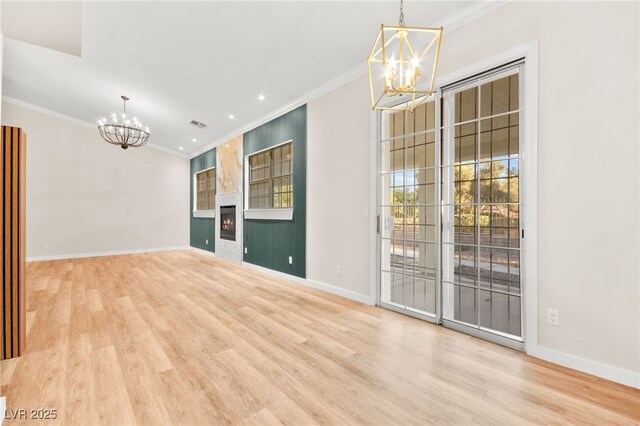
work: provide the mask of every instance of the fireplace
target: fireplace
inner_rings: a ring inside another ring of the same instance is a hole
[[[232,205],[228,206],[220,206],[220,238],[225,240],[236,241],[236,227],[235,223],[236,219],[236,205]]]

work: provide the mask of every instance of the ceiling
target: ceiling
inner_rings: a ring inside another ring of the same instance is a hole
[[[159,1],[113,2],[86,2],[82,6],[81,56],[77,56],[5,37],[3,68],[3,95],[91,123],[111,112],[121,110],[120,94],[129,96],[128,112],[139,117],[151,130],[150,143],[187,155],[191,154],[288,103],[328,81],[364,64],[380,24],[397,22],[398,1],[319,2],[163,2]],[[405,18],[408,25],[432,25],[471,6],[473,2],[406,2]],[[193,119],[206,123],[208,128],[200,130],[188,124]],[[266,97],[264,101],[257,100],[260,93]]]
[[[55,2],[37,1],[2,1],[1,7],[2,15],[2,34],[6,37],[49,48],[77,56],[81,56],[82,8],[82,1]],[[53,15],[57,19],[50,19]]]

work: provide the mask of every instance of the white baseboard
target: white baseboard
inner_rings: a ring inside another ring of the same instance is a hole
[[[315,281],[276,271],[260,266],[246,262],[242,264],[249,267],[281,278],[290,280],[308,287],[310,287],[332,294],[336,295],[365,304],[372,305],[374,304],[373,300],[370,296],[348,290],[328,284]]]
[[[43,256],[37,256],[27,257],[26,262],[37,261],[58,260],[67,259],[97,257],[132,254],[137,254],[158,252],[171,251],[188,250],[192,248],[188,246],[177,246],[175,247],[166,247],[142,249],[124,250],[117,251],[99,252],[88,253],[66,254]]]
[[[633,372],[609,365],[583,358],[544,347],[539,346],[535,346],[527,349],[527,353],[532,356],[556,364],[586,373],[631,387],[640,388],[640,373]]]
[[[198,248],[194,247],[189,247],[190,250],[203,254],[216,257],[216,253],[212,252]]]
[[[601,363],[589,360],[544,347],[537,346],[528,348],[527,353],[534,357],[602,378],[636,388],[640,388],[640,374]],[[352,300],[371,305],[375,304],[373,297],[357,293],[324,283],[298,277],[245,262],[243,264],[250,267],[275,276],[293,281],[303,285],[341,296]]]

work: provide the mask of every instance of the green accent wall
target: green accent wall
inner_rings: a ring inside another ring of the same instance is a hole
[[[194,218],[192,213],[194,209],[194,184],[193,177],[195,173],[216,166],[216,151],[214,147],[212,149],[191,159],[190,168],[191,172],[190,179],[190,246],[215,253],[215,218]],[[208,245],[206,242],[208,239]]]
[[[258,220],[251,220],[245,219],[243,223],[243,240],[247,253],[243,255],[244,261],[270,269],[304,278],[306,277],[306,139],[307,133],[306,118],[306,104],[265,124],[244,134],[243,141],[244,156],[281,144],[289,140],[293,140],[293,204],[294,212],[292,221]],[[289,264],[289,256],[293,257],[293,264]],[[245,187],[245,192],[249,189]]]

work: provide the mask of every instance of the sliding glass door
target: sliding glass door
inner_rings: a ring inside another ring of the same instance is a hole
[[[442,319],[519,341],[522,336],[522,316],[520,196],[520,64],[504,70],[483,76],[443,91],[443,155],[442,174],[444,183],[442,197],[442,315]]]
[[[380,169],[380,286],[379,303],[383,306],[436,321],[451,327],[517,347],[522,345],[522,319],[521,240],[524,236],[521,224],[521,80],[522,64],[517,63],[445,88],[414,111],[392,111],[381,114]]]
[[[438,182],[439,178],[439,148],[436,142],[436,108],[434,100],[419,106],[414,112],[404,111],[385,112],[382,117],[382,140],[380,146],[380,232],[381,265],[380,276],[380,303],[384,306],[432,318],[436,318],[436,283],[439,229],[440,218],[437,201],[439,194]]]

